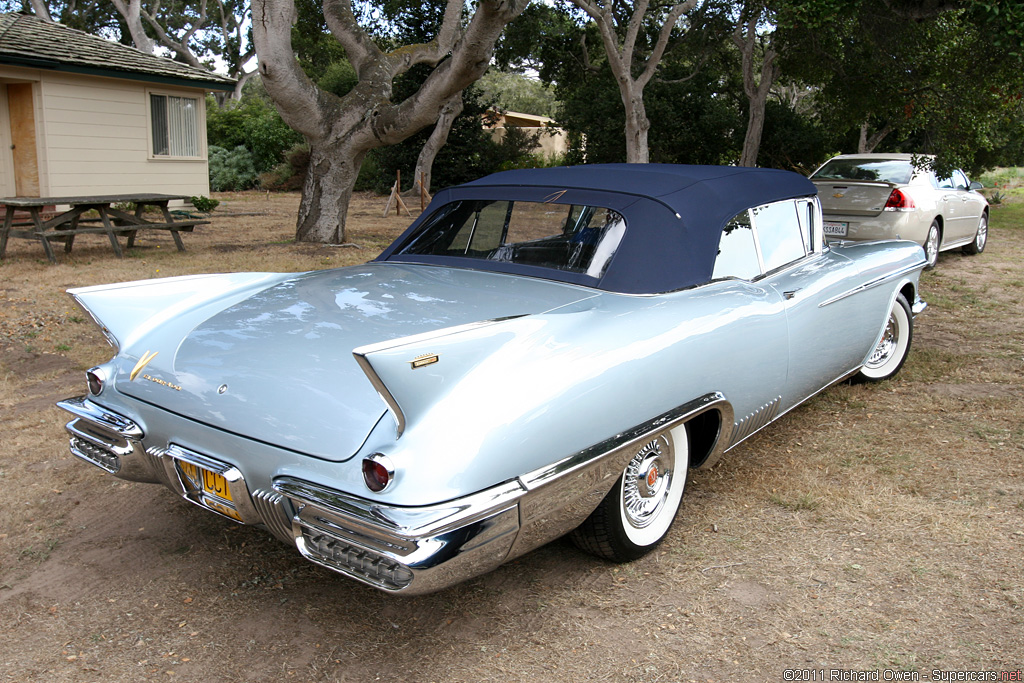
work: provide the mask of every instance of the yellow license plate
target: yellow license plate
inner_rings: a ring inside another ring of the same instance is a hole
[[[226,479],[221,475],[217,473],[184,461],[178,460],[178,465],[183,473],[199,491],[199,500],[207,507],[230,517],[238,521],[243,521],[235,508],[231,492]]]

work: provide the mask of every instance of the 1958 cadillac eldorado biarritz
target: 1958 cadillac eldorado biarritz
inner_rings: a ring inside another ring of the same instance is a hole
[[[897,373],[909,352],[914,317],[925,307],[917,292],[925,252],[911,241],[826,245],[815,185],[795,173],[763,169],[658,165],[599,165],[504,172],[439,192],[425,212],[378,258],[362,266],[295,274],[248,273],[192,276],[73,289],[70,294],[101,326],[117,355],[88,372],[88,394],[59,403],[70,414],[71,453],[123,479],[161,483],[197,505],[241,523],[260,525],[316,563],[391,593],[418,594],[451,586],[568,533],[582,549],[617,562],[637,559],[664,539],[677,513],[690,468],[708,468],[730,449],[824,388],[848,378],[882,381]]]

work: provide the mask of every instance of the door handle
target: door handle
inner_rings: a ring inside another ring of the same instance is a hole
[[[802,288],[796,288],[796,289],[784,291],[783,295],[786,300],[790,300],[794,298],[795,294]]]

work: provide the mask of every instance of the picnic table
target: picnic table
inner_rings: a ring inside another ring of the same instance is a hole
[[[6,206],[3,226],[0,230],[0,258],[4,257],[8,239],[12,237],[39,240],[50,262],[57,263],[51,242],[64,242],[64,252],[70,252],[77,234],[106,234],[117,256],[123,259],[123,252],[118,240],[118,235],[127,233],[127,248],[133,248],[136,235],[140,230],[168,230],[173,238],[178,251],[186,251],[179,232],[192,232],[195,226],[210,222],[188,218],[184,220],[177,219],[168,209],[168,202],[188,199],[188,196],[147,193],[64,197],[12,197],[0,199],[0,203]],[[145,209],[152,206],[161,209],[163,221],[152,221],[143,217]],[[45,208],[65,205],[70,208],[44,220],[42,215]],[[117,206],[131,203],[136,207],[132,213],[121,210]],[[29,213],[29,219],[14,220],[18,210]],[[99,217],[83,216],[91,211],[96,211]],[[15,230],[19,227],[28,227],[23,230]]]

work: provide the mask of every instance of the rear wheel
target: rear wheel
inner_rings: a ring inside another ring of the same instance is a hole
[[[962,250],[965,254],[974,255],[981,253],[985,248],[987,242],[988,224],[988,215],[982,213],[974,240],[969,244],[964,246]]]
[[[913,320],[910,307],[903,294],[897,294],[879,341],[868,360],[859,371],[855,379],[860,381],[877,382],[889,379],[897,373],[905,361],[911,345],[913,330]]]
[[[926,260],[926,269],[933,269],[937,263],[940,245],[941,233],[939,222],[935,218],[930,227],[924,245]]]
[[[617,562],[628,562],[647,554],[664,539],[678,512],[686,482],[689,450],[686,428],[682,426],[672,431],[644,441],[636,448],[635,453],[612,489],[596,509],[571,535],[573,542],[584,551]]]

